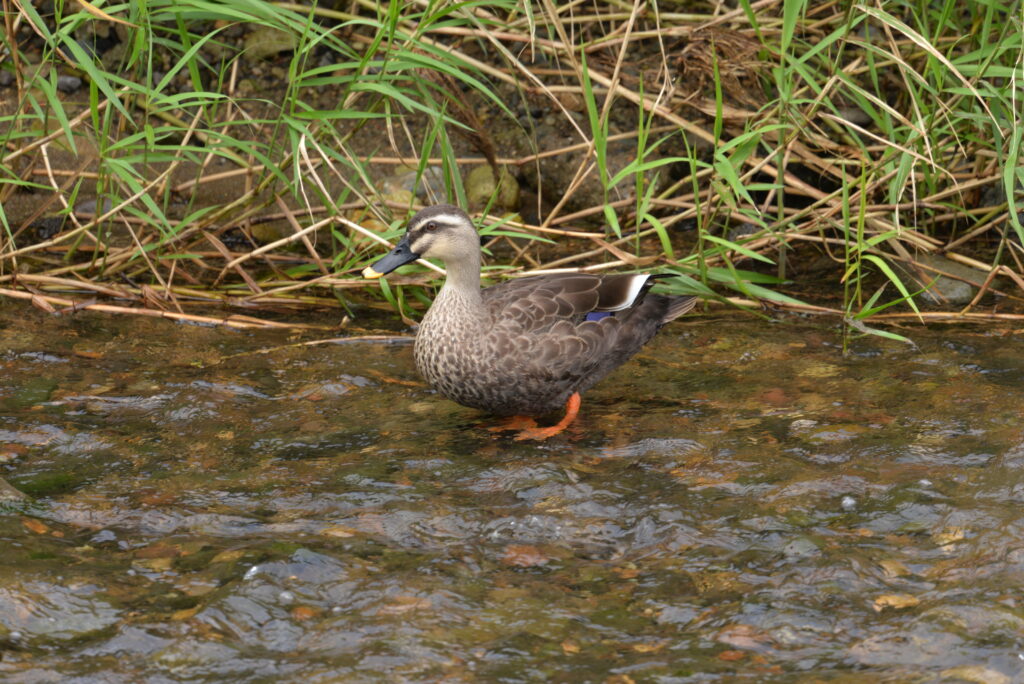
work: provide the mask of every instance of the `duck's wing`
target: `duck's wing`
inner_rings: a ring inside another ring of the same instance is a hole
[[[694,299],[644,296],[654,281],[650,274],[598,275],[572,273],[530,277],[506,282],[483,291],[484,303],[490,314],[492,327],[487,336],[493,358],[528,384],[530,379],[557,384],[569,391],[584,390],[636,353],[664,323],[692,308]]]
[[[576,323],[583,322],[589,314],[622,311],[638,303],[657,277],[650,274],[629,274],[601,275],[568,273],[536,276],[507,281],[486,289],[482,293],[485,305],[492,314],[496,324],[514,326],[523,331],[545,329],[561,319]]]

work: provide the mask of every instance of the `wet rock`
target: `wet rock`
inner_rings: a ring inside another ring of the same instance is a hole
[[[818,546],[811,540],[805,537],[800,537],[787,543],[783,548],[783,553],[790,558],[806,558],[819,554]]]
[[[921,254],[915,258],[923,267],[916,267],[903,263],[898,263],[899,269],[911,278],[917,289],[929,288],[919,296],[931,305],[962,305],[970,302],[986,279],[986,274],[939,255]],[[992,281],[990,287],[999,289],[1001,284],[998,278]]]
[[[59,91],[66,93],[73,93],[80,89],[82,85],[82,80],[76,76],[62,75],[57,77],[57,82],[56,86]]]
[[[57,384],[52,378],[44,377],[36,377],[25,381],[22,385],[13,395],[3,398],[0,405],[10,409],[27,408],[48,401]]]
[[[96,58],[99,54],[95,44],[95,41],[88,38],[81,38],[76,40],[77,44],[81,47],[85,54],[90,57]],[[98,29],[102,22],[91,22],[91,24],[97,26]]]
[[[873,122],[869,114],[860,108],[855,106],[847,106],[845,107],[839,107],[838,112],[839,116],[845,120],[864,127],[870,126]]]
[[[29,497],[9,484],[4,479],[0,478],[0,503],[16,501],[27,500]]]
[[[1009,610],[998,606],[964,605],[953,604],[930,609],[923,614],[922,618],[945,626],[965,635],[994,642],[1013,639],[1024,630],[1024,619]]]
[[[915,607],[920,604],[920,599],[912,595],[906,594],[885,594],[875,598],[872,605],[875,611],[880,612],[888,609],[901,610]]]
[[[110,198],[104,198],[100,202],[94,197],[77,203],[74,208],[76,215],[92,216],[97,215],[97,206],[103,207],[100,213],[106,213],[114,206]]]
[[[931,667],[948,661],[949,654],[955,653],[964,646],[962,640],[952,634],[931,630],[920,624],[915,624],[908,630],[886,630],[868,637],[850,647],[848,654],[852,662],[868,666],[902,666],[925,665]]]
[[[807,434],[818,425],[817,421],[810,419],[794,419],[789,426],[789,430],[792,435],[803,435]]]
[[[842,374],[842,369],[835,364],[818,361],[811,361],[804,365],[799,371],[799,375],[803,377],[822,378],[828,378],[837,376]]]
[[[122,628],[119,634],[105,642],[85,650],[84,653],[88,655],[109,655],[118,656],[126,653],[137,654],[151,654],[169,646],[173,643],[171,639],[165,638],[145,629],[128,625]]]
[[[93,585],[77,586],[65,586],[37,580],[0,587],[0,634],[18,632],[26,642],[41,644],[76,641],[87,638],[118,623],[121,619],[120,612],[107,602],[96,597],[100,590]]]
[[[727,236],[727,239],[732,242],[737,242],[753,235],[762,229],[750,222],[745,222],[737,226],[730,229]]]
[[[41,218],[31,224],[33,230],[36,236],[40,240],[47,240],[60,233],[63,227],[64,217],[59,216]]]
[[[811,443],[817,445],[822,445],[842,442],[854,439],[863,435],[870,429],[862,425],[851,423],[847,424],[840,424],[826,425],[807,431],[803,436]]]
[[[941,672],[941,677],[956,680],[961,680],[978,684],[1011,684],[1011,678],[998,671],[979,665],[965,665],[947,669]]]
[[[683,626],[691,622],[699,616],[701,611],[694,607],[690,606],[664,606],[657,615],[657,622],[660,624],[671,624]]]
[[[120,42],[113,45],[107,50],[103,54],[101,58],[102,63],[105,69],[112,71],[118,71],[125,60],[127,56],[130,44],[126,42]]]
[[[13,72],[7,69],[0,69],[0,87],[8,87],[14,83],[15,79]]]
[[[295,34],[267,27],[258,27],[247,36],[243,46],[246,59],[251,61],[268,59],[282,52],[294,50],[296,46],[296,38]]]
[[[467,200],[471,208],[476,209],[490,206],[493,211],[515,211],[519,208],[520,193],[519,184],[504,165],[500,166],[497,175],[490,165],[482,165],[472,169],[466,178],[465,185]]]
[[[603,455],[609,458],[620,458],[633,459],[672,456],[682,456],[697,453],[705,449],[704,445],[694,440],[683,438],[652,438],[648,437],[627,445],[614,447],[605,449]]]
[[[252,658],[241,660],[237,650],[227,645],[209,641],[187,639],[175,643],[166,649],[155,654],[155,665],[170,672],[193,671],[202,671],[209,676],[215,673],[219,677],[227,677],[244,673],[248,674],[258,661]]]
[[[980,206],[995,207],[1007,202],[1007,198],[1004,183],[995,183],[987,186],[982,193],[980,200]],[[994,230],[1006,235],[1019,244],[1021,241],[1021,237],[1014,222],[1008,217],[992,228]],[[1024,228],[1024,183],[1017,182],[1015,192],[1015,204],[1018,211],[1017,216],[1017,222]]]
[[[422,201],[431,203],[444,201],[447,195],[444,179],[444,170],[438,166],[427,166],[420,175],[418,168],[400,167],[392,174],[381,179],[379,186],[382,194],[386,196],[401,192],[416,197]]]

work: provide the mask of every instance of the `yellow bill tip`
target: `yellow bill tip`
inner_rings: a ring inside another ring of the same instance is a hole
[[[371,266],[367,266],[362,272],[362,277],[365,279],[376,279],[381,277],[385,274],[375,271]]]

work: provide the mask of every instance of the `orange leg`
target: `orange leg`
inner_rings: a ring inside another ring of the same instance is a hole
[[[537,427],[522,430],[514,439],[517,441],[529,439],[538,440],[543,440],[560,433],[566,429],[573,421],[577,417],[581,403],[581,398],[579,392],[574,392],[568,399],[566,403],[566,413],[560,422],[555,425],[543,428]]]

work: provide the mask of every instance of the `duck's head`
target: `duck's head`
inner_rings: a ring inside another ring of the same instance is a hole
[[[480,243],[476,229],[469,216],[461,209],[452,205],[436,205],[422,210],[413,216],[408,223],[407,231],[392,251],[376,262],[364,269],[362,274],[365,279],[378,278],[406,264],[422,257],[438,258],[448,264],[479,259]]]

